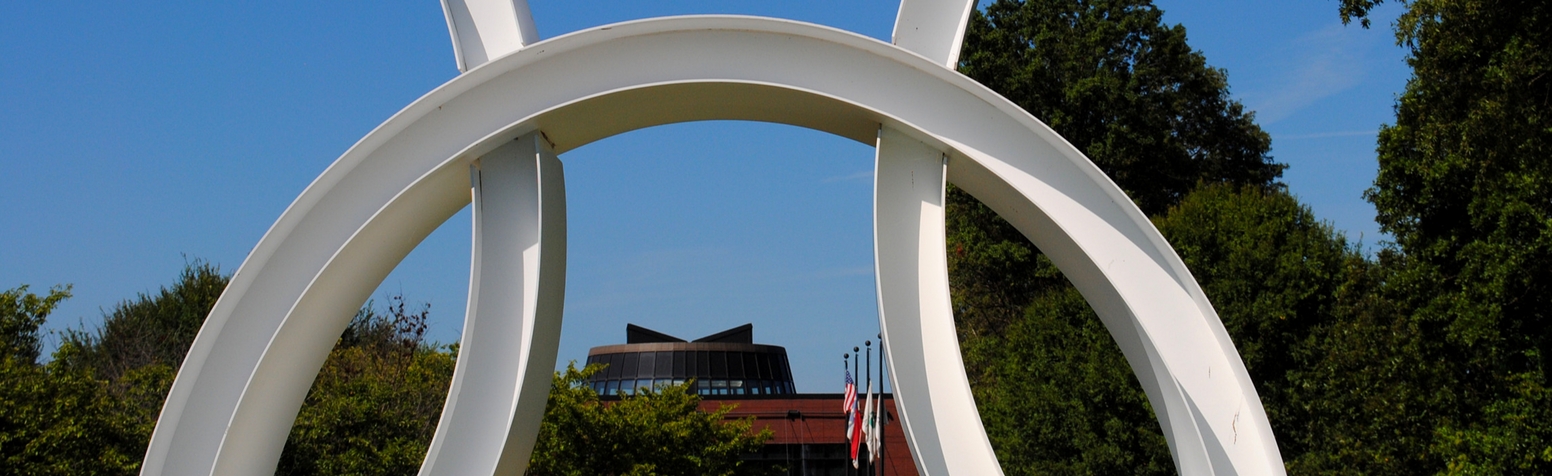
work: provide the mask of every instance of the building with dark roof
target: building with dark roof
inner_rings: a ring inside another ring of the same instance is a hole
[[[918,473],[899,424],[892,394],[877,395],[884,423],[880,458],[868,465],[865,448],[861,450],[863,463],[856,469],[851,464],[850,449],[846,435],[847,415],[843,408],[843,393],[797,394],[784,347],[753,343],[753,326],[748,324],[690,341],[628,323],[626,343],[593,347],[589,352],[587,364],[607,364],[607,368],[591,377],[588,383],[607,400],[634,393],[639,388],[693,381],[695,392],[702,396],[701,409],[710,413],[725,405],[735,407],[726,416],[730,419],[754,418],[752,431],[772,430],[773,436],[759,452],[743,455],[746,464],[786,468],[786,475],[825,476],[881,475],[914,476]]]
[[[695,383],[695,392],[703,396],[722,395],[783,395],[796,393],[785,349],[779,346],[755,344],[752,337],[753,325],[747,324],[691,341],[682,339],[632,324],[627,324],[627,344],[599,346],[589,350],[587,364],[607,364],[606,369],[590,377],[589,384],[602,395],[613,395],[618,392],[633,393],[639,388],[667,384],[681,384],[692,379]]]

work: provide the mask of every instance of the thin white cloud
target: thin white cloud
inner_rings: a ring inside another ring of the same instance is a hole
[[[1378,133],[1378,129],[1372,129],[1368,130],[1362,130],[1340,131],[1315,133],[1283,135],[1273,135],[1273,140],[1287,140],[1310,139],[1332,138],[1343,137],[1374,136]]]
[[[1257,121],[1263,124],[1270,124],[1286,118],[1320,100],[1359,85],[1368,73],[1365,56],[1368,48],[1364,42],[1358,40],[1356,30],[1340,24],[1335,25],[1303,35],[1284,47],[1267,53],[1290,59],[1272,68],[1280,71],[1281,80],[1274,83],[1264,90],[1246,94],[1245,103],[1257,113]]]
[[[866,170],[843,176],[837,176],[825,178],[820,181],[823,183],[831,183],[849,181],[864,181],[871,182],[874,175],[874,170]]]

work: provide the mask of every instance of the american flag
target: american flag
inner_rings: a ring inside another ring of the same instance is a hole
[[[845,384],[843,406],[843,411],[848,415],[855,411],[856,401],[856,388],[855,383],[849,371],[845,371]]]

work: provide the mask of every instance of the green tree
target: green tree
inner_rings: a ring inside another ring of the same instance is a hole
[[[1000,0],[973,14],[961,53],[960,71],[996,91],[1053,128],[1097,164],[1148,214],[1160,214],[1202,181],[1266,185],[1279,177],[1284,166],[1267,156],[1271,140],[1253,121],[1251,114],[1229,96],[1225,71],[1207,66],[1204,56],[1188,47],[1184,26],[1164,26],[1161,12],[1147,0]]]
[[[1291,196],[1281,192],[1218,185],[1200,188],[1154,222],[1186,263],[1212,303],[1246,365],[1276,435],[1283,458],[1292,472],[1407,473],[1418,461],[1408,454],[1427,431],[1428,419],[1417,411],[1432,395],[1414,384],[1431,369],[1418,358],[1419,335],[1396,315],[1394,303],[1380,293],[1388,269],[1368,259]]]
[[[1118,347],[1080,294],[1071,286],[1047,288],[1037,295],[1024,314],[1000,332],[966,340],[962,349],[977,381],[971,385],[983,423],[1004,472],[1009,475],[1046,474],[1173,474],[1173,464],[1166,442],[1142,390]]]
[[[1311,342],[1295,349],[1295,356],[1304,364],[1292,372],[1280,391],[1279,414],[1273,421],[1282,455],[1290,474],[1370,474],[1408,475],[1436,473],[1440,466],[1427,449],[1441,409],[1451,408],[1454,385],[1450,370],[1454,363],[1437,359],[1427,349],[1434,346],[1407,313],[1404,304],[1393,297],[1393,277],[1402,255],[1382,251],[1377,262],[1356,263],[1348,267],[1337,291],[1333,320],[1311,336]]]
[[[961,58],[960,70],[1040,118],[1096,163],[1149,215],[1163,215],[1202,184],[1229,184],[1219,195],[1274,193],[1284,166],[1271,160],[1269,137],[1254,124],[1252,114],[1230,98],[1224,71],[1208,66],[1202,55],[1188,47],[1184,27],[1163,25],[1161,12],[1146,0],[1001,0],[972,15]],[[969,378],[998,457],[1010,474],[1057,472],[1102,473],[1166,473],[1174,471],[1165,443],[1138,383],[1106,331],[1062,274],[1017,231],[973,198],[953,188],[948,196],[948,246],[952,296]],[[1260,323],[1256,313],[1274,308],[1296,317],[1322,306],[1297,293],[1262,297],[1246,265],[1224,268],[1222,290],[1256,309],[1227,314],[1248,316],[1237,328],[1254,338],[1272,374],[1289,365],[1278,353],[1290,345],[1282,340],[1307,331],[1313,316],[1290,323]],[[1203,251],[1224,255],[1231,231],[1218,227],[1223,236],[1203,237]],[[1288,275],[1280,278],[1306,285],[1316,277]],[[1252,221],[1266,217],[1247,216],[1236,225],[1255,231]],[[1314,224],[1314,220],[1284,219],[1282,226]],[[1276,272],[1302,271],[1290,265]],[[1344,256],[1339,242],[1333,255]]]
[[[1149,215],[1161,214],[1201,182],[1273,186],[1285,166],[1270,159],[1270,138],[1253,121],[1253,116],[1229,96],[1225,72],[1208,66],[1204,57],[1188,46],[1184,27],[1162,25],[1162,13],[1147,0],[1000,0],[972,14],[961,56],[960,71],[1001,94],[1053,128],[1105,171]],[[1066,286],[1060,273],[1037,258],[1039,252],[1007,223],[959,189],[950,189],[950,266],[961,333],[967,337],[993,334],[1021,316],[1025,305],[1052,286]]]
[[[137,423],[137,408],[111,396],[106,385],[88,370],[69,367],[62,362],[79,350],[67,341],[55,354],[55,360],[45,365],[38,363],[40,328],[57,304],[70,296],[68,287],[54,287],[44,298],[27,292],[27,285],[0,293],[0,376],[0,474],[35,475],[103,475],[132,474],[138,467],[148,430]]]
[[[104,315],[101,324],[90,331],[79,329],[66,332],[63,340],[76,344],[81,353],[72,357],[72,364],[92,367],[100,378],[116,380],[131,370],[151,366],[165,366],[174,370],[179,367],[210,310],[225,289],[229,279],[214,265],[198,259],[186,264],[173,285],[161,287],[156,293],[142,293],[134,299],[120,302]]]
[[[9,357],[0,371],[1,417],[0,454],[5,454],[6,468],[20,474],[131,474],[137,470],[174,374],[204,318],[228,281],[215,267],[197,261],[186,266],[178,282],[154,295],[141,295],[137,300],[120,303],[95,330],[76,329],[63,332],[60,346],[47,364],[39,364],[39,328],[57,303],[69,296],[68,288],[55,288],[43,299],[27,292],[25,286],[5,292],[0,301],[0,327]]]
[[[1392,280],[1395,294],[1406,302],[1412,320],[1427,342],[1428,359],[1450,363],[1438,406],[1428,409],[1438,421],[1429,450],[1446,473],[1545,474],[1552,471],[1552,401],[1547,372],[1552,365],[1552,179],[1552,40],[1552,5],[1538,1],[1418,0],[1401,2],[1406,9],[1394,25],[1398,43],[1408,49],[1413,75],[1397,101],[1395,124],[1382,127],[1378,138],[1379,175],[1366,196],[1377,208],[1382,229],[1391,234],[1405,259]],[[1344,21],[1359,19],[1368,27],[1368,13],[1380,0],[1343,0],[1340,12]]]
[[[40,355],[41,345],[39,331],[49,315],[60,302],[71,297],[70,286],[58,286],[51,288],[47,296],[41,297],[27,291],[29,286],[23,285],[0,293],[0,355],[24,362],[35,362]]]
[[[214,265],[197,259],[186,264],[174,283],[160,288],[156,293],[142,293],[134,299],[120,302],[104,315],[101,324],[92,329],[72,329],[62,333],[63,346],[73,351],[54,356],[61,366],[87,373],[106,382],[113,397],[133,404],[137,409],[134,415],[146,439],[140,446],[146,445],[177,372],[204,320],[230,280]]]
[[[1349,390],[1343,386],[1297,390],[1330,375],[1308,371],[1318,363],[1344,356],[1328,356],[1327,341],[1354,331],[1353,326],[1337,326],[1337,316],[1370,296],[1363,280],[1372,266],[1352,246],[1287,193],[1262,187],[1220,184],[1199,187],[1154,222],[1176,248],[1215,307],[1245,361],[1287,458],[1331,449],[1325,434],[1311,431],[1310,417],[1328,415],[1306,407]],[[1077,473],[1082,474],[1167,474],[1175,471],[1163,436],[1136,378],[1110,335],[1075,289],[1066,285],[1046,287],[1025,309],[1024,315],[995,333],[964,340],[967,365],[975,369],[978,380],[972,387],[998,457],[1009,474]]]
[[[402,296],[391,296],[386,311],[377,311],[371,301],[358,312],[323,365],[299,413],[282,454],[277,474],[294,475],[329,474],[416,474],[425,455],[442,409],[455,365],[457,350],[424,341],[430,307],[409,308]]]
[[[742,454],[756,451],[772,435],[769,429],[751,432],[752,419],[725,421],[726,414],[734,408],[725,405],[713,412],[699,411],[700,397],[688,391],[689,384],[662,386],[606,403],[584,381],[604,366],[594,365],[579,371],[572,363],[564,372],[556,372],[539,436],[527,474],[536,476],[653,475],[746,475],[767,473],[770,469],[745,465],[739,460]]]
[[[1154,224],[1176,250],[1209,297],[1264,399],[1281,391],[1279,383],[1286,373],[1302,366],[1294,352],[1314,328],[1330,322],[1338,291],[1348,268],[1367,265],[1361,255],[1327,224],[1319,221],[1308,208],[1286,193],[1256,188],[1212,185],[1199,188],[1165,215],[1154,219]]]
[[[7,356],[0,373],[0,457],[5,457],[0,474],[130,474],[136,471],[178,366],[228,280],[215,266],[196,261],[187,266],[173,285],[116,305],[96,328],[67,331],[49,365],[36,364],[38,329],[57,302],[69,296],[67,289],[56,288],[47,298],[28,294],[25,287],[7,291],[0,302],[0,326]],[[279,469],[282,474],[415,474],[434,430],[454,365],[456,347],[441,347],[424,342],[429,307],[410,310],[401,296],[391,296],[386,310],[378,310],[369,302],[354,318],[320,372],[291,432]]]

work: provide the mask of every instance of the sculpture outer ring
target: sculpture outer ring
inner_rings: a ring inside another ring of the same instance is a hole
[[[652,125],[703,119],[765,120],[815,128],[871,143],[878,125],[898,129],[951,155],[948,179],[989,204],[1052,257],[1094,307],[1121,346],[1155,408],[1182,473],[1282,473],[1282,466],[1270,428],[1248,375],[1222,325],[1184,265],[1148,220],[1100,170],[1039,121],[981,85],[905,50],[847,32],[797,22],[745,17],[707,16],[645,20],[596,28],[541,42],[469,71],[411,104],[353,146],[298,197],[248,256],[201,330],[169,395],[145,461],[144,474],[267,474],[272,472],[294,416],[323,358],[357,306],[411,249],[448,217],[468,203],[467,165],[476,157],[523,133],[542,128],[560,153],[610,135]],[[615,116],[578,115],[591,107],[616,112]]]

